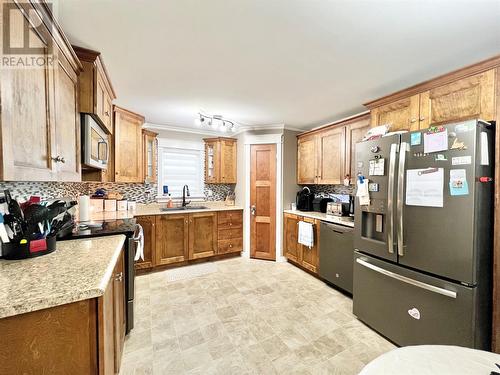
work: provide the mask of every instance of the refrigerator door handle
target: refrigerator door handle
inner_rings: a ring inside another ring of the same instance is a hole
[[[391,144],[390,153],[388,177],[388,185],[387,208],[388,216],[387,227],[388,225],[387,231],[388,233],[387,238],[388,252],[392,254],[394,253],[394,201],[393,203],[394,191],[395,169],[396,164],[397,144]]]
[[[404,190],[405,165],[406,159],[406,154],[408,150],[408,143],[404,142],[400,143],[398,171],[397,203],[397,240],[398,256],[404,256],[404,227],[403,212]]]
[[[409,278],[387,270],[372,264],[358,257],[355,261],[359,264],[374,271],[392,278],[405,283],[436,293],[452,298],[457,299],[457,293],[455,292],[419,281]]]

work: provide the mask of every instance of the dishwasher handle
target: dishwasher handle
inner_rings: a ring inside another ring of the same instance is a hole
[[[353,233],[353,228],[348,227],[331,223],[321,222],[321,227],[327,229],[327,230],[331,230],[339,234]]]

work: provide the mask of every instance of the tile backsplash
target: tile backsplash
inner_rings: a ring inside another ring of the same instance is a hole
[[[26,200],[33,195],[39,196],[43,199],[51,199],[59,197],[67,197],[74,198],[84,194],[91,194],[98,188],[102,187],[109,191],[115,191],[120,193],[128,200],[133,200],[139,203],[151,203],[156,201],[157,195],[157,184],[129,183],[114,183],[110,182],[106,183],[88,182],[0,182],[0,193],[7,188],[11,191],[12,196],[19,200]],[[217,201],[224,200],[228,192],[234,190],[234,185],[224,184],[205,184],[204,191],[206,200],[211,201]],[[212,195],[208,196],[211,189]]]
[[[344,194],[353,195],[355,191],[355,186],[351,184],[350,186],[345,186],[341,184],[337,185],[303,185],[300,187],[308,186],[315,195],[324,194]]]

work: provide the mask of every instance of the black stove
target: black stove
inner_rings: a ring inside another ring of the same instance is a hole
[[[95,221],[87,223],[81,223],[75,227],[71,233],[61,238],[56,239],[59,241],[106,236],[124,234],[127,238],[124,245],[125,254],[125,281],[126,305],[126,333],[128,334],[134,325],[134,309],[133,305],[135,293],[135,274],[134,259],[140,242],[143,246],[143,236],[142,227],[137,223],[134,217],[129,219],[119,219],[100,221]]]

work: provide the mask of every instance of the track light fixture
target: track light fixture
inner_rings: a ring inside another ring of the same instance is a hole
[[[203,126],[224,132],[230,131],[233,132],[236,130],[236,125],[233,121],[226,119],[220,115],[207,115],[200,112],[195,120],[196,126]]]

